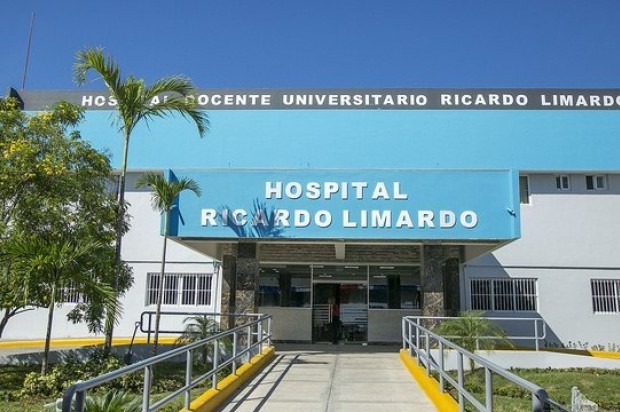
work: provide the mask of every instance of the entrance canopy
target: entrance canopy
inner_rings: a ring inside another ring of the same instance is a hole
[[[169,178],[189,177],[197,181],[204,193],[200,198],[191,193],[182,193],[171,217],[170,235],[181,239],[223,241],[247,239],[299,240],[408,241],[436,241],[493,242],[513,240],[519,237],[518,173],[510,170],[461,171],[447,170],[222,170],[195,171],[175,170],[169,172]]]

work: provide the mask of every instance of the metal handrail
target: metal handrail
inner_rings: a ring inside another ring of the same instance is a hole
[[[484,317],[485,320],[496,321],[533,322],[533,335],[526,335],[522,336],[518,335],[506,335],[505,338],[513,340],[534,340],[536,352],[540,350],[540,342],[545,340],[547,331],[547,325],[543,318],[525,318],[503,317]],[[420,320],[428,320],[433,321],[442,320],[463,319],[460,317],[444,317],[422,316],[409,316],[406,318],[415,319],[417,324],[421,324]],[[492,336],[478,336],[476,340],[495,339],[498,337]],[[455,336],[443,336],[447,338],[452,338]]]
[[[67,388],[63,397],[62,412],[71,412],[72,401],[75,396],[75,412],[83,412],[86,395],[86,391],[122,376],[139,371],[144,369],[144,381],[142,395],[142,412],[148,412],[155,411],[179,395],[185,393],[184,408],[189,409],[191,398],[191,389],[207,379],[212,378],[212,388],[217,388],[217,373],[232,364],[232,374],[236,373],[237,363],[247,355],[258,349],[257,353],[262,353],[263,345],[270,346],[272,335],[271,331],[272,319],[271,315],[264,315],[255,320],[214,335],[207,338],[166,352],[94,378],[89,380],[76,383]],[[152,366],[161,362],[182,354],[186,355],[185,370],[185,385],[154,404],[150,405],[150,395]],[[209,344],[214,343],[213,367],[210,371],[192,380],[192,351]],[[221,340],[232,335],[233,341],[231,357],[220,364],[219,348]],[[246,341],[246,347],[241,350],[237,348],[239,342],[238,335],[245,333]]]
[[[262,315],[254,313],[240,314],[234,313],[226,314],[211,312],[206,312],[186,311],[182,312],[174,311],[164,311],[160,312],[161,317],[168,316],[194,316],[211,317],[215,318],[220,317],[240,317],[257,318]],[[156,316],[156,311],[143,311],[141,314],[139,323],[141,332],[147,334],[147,343],[150,343],[151,334],[154,333],[154,326],[153,317]],[[185,329],[164,330],[160,326],[159,333],[182,333]]]
[[[503,368],[457,345],[449,340],[434,333],[430,330],[414,322],[413,317],[402,317],[402,330],[403,348],[409,351],[410,356],[415,356],[418,365],[423,365],[426,370],[426,375],[430,376],[433,371],[439,373],[439,388],[442,393],[446,392],[446,382],[457,390],[457,399],[460,412],[465,411],[465,400],[469,401],[478,411],[493,412],[493,373],[502,377],[518,385],[532,394],[532,412],[543,412],[550,411],[552,406],[561,412],[571,412],[567,408],[550,398],[545,389],[526,380]],[[471,360],[483,367],[485,372],[485,393],[484,404],[477,400],[474,395],[465,389],[464,358]],[[457,357],[457,379],[453,378],[445,368],[444,352],[447,348],[456,351]],[[438,360],[434,359],[429,349],[434,346],[438,346],[439,350]],[[424,341],[424,348],[421,347],[421,341]]]

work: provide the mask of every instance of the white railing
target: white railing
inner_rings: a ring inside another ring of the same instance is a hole
[[[531,324],[531,334],[521,334],[505,335],[506,338],[511,340],[534,341],[534,346],[537,352],[540,350],[540,343],[545,341],[547,331],[545,319],[537,318],[525,318],[503,317],[485,317],[483,319],[498,323],[505,331],[506,327],[505,323],[526,324]],[[458,317],[442,317],[420,316],[409,316],[408,319],[413,319],[414,322],[419,325],[424,325],[424,321],[428,321],[437,324],[444,320],[463,319]],[[479,336],[476,340],[492,340],[498,338],[493,336]],[[455,336],[443,336],[449,339]]]
[[[410,355],[416,358],[418,365],[424,366],[428,377],[434,372],[438,373],[439,383],[439,388],[442,393],[446,393],[446,384],[450,385],[457,390],[457,400],[460,412],[465,411],[465,401],[469,402],[477,411],[494,412],[493,387],[493,379],[494,375],[500,376],[516,384],[530,393],[532,400],[532,412],[544,412],[554,410],[570,412],[570,410],[550,398],[544,389],[471,352],[457,345],[446,338],[438,335],[416,322],[414,317],[403,317],[402,322],[402,330],[403,348],[409,351]],[[480,401],[470,392],[465,387],[465,373],[464,363],[466,359],[479,365],[484,369],[485,381],[485,387],[484,402]],[[455,351],[457,359],[456,379],[449,373],[445,366],[445,357],[449,351]],[[438,348],[437,357],[433,356],[431,349]]]
[[[91,389],[128,374],[144,371],[142,395],[142,412],[156,411],[180,395],[184,394],[184,408],[189,409],[191,398],[191,390],[198,385],[205,381],[212,380],[211,387],[217,389],[219,372],[232,364],[232,374],[236,373],[236,368],[253,354],[262,353],[263,346],[271,346],[271,335],[272,317],[267,315],[204,339],[169,351],[86,381],[79,382],[69,387],[65,392],[62,405],[62,412],[83,412],[87,390]],[[150,392],[152,381],[152,366],[172,358],[185,355],[185,385],[151,405],[150,398]],[[212,369],[192,380],[193,356],[193,351],[211,344],[213,345]],[[220,346],[224,345],[223,341],[232,339],[232,355],[225,359],[220,352]],[[243,348],[239,345],[243,343]]]

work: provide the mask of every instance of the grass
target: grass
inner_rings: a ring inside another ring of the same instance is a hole
[[[546,389],[552,399],[570,408],[572,387],[576,386],[586,397],[599,405],[599,411],[620,412],[620,370],[613,370],[586,368],[580,369],[511,369],[513,373]],[[493,379],[494,407],[497,412],[519,412],[531,409],[532,402],[530,393],[504,378],[494,375]],[[465,373],[465,387],[474,394],[477,400],[484,404],[484,391],[485,385],[483,369],[478,369],[473,373]],[[450,394],[456,398],[456,389],[449,388]],[[471,411],[475,410],[472,405],[467,405],[466,410]]]
[[[53,397],[25,396],[20,394],[25,374],[40,371],[40,366],[16,366],[0,365],[0,412],[39,412],[43,410],[43,405],[54,402],[58,398],[62,397],[61,393]],[[172,391],[184,385],[185,379],[185,363],[164,363],[157,365],[154,372],[155,380],[154,385],[167,389],[151,393],[151,402],[162,398]],[[178,412],[183,406],[183,399],[182,395],[159,411],[165,412]],[[192,399],[196,398],[211,386],[210,380],[192,390]],[[204,367],[199,367],[195,364],[193,376],[195,378],[206,371]],[[142,373],[139,378],[142,379]]]

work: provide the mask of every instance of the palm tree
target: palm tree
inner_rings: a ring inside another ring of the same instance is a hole
[[[136,182],[137,188],[150,187],[152,194],[152,202],[153,208],[163,214],[164,238],[162,256],[162,261],[158,287],[154,337],[153,355],[157,354],[161,306],[163,300],[164,278],[166,258],[166,250],[168,234],[169,218],[170,211],[174,206],[176,200],[180,193],[187,190],[194,192],[197,196],[201,196],[201,191],[195,180],[187,178],[176,180],[167,181],[162,174],[154,172],[148,172],[141,175]]]
[[[176,341],[176,344],[184,345],[200,341],[220,332],[220,324],[212,318],[206,315],[194,315],[184,319],[185,328],[183,332]],[[202,346],[202,350],[196,360],[206,365],[208,361],[208,353],[213,344]],[[230,349],[229,340],[222,340],[224,347]]]
[[[117,225],[118,229],[116,243],[115,267],[119,270],[121,260],[122,228],[125,216],[124,206],[127,160],[131,134],[136,126],[143,121],[148,124],[149,121],[176,113],[194,122],[201,137],[205,134],[210,124],[205,113],[196,109],[194,100],[186,98],[193,93],[194,89],[189,79],[179,76],[168,77],[157,80],[150,86],[145,85],[144,80],[135,78],[131,75],[123,80],[117,63],[109,56],[104,56],[101,48],[88,48],[77,53],[74,68],[74,77],[78,85],[85,85],[87,73],[94,70],[104,82],[110,94],[110,98],[116,100],[117,121],[124,140],[123,154],[119,179],[118,196],[119,207]],[[108,352],[111,346],[114,325],[115,313],[111,313],[107,315],[105,348]],[[168,96],[153,104],[155,98],[161,95]],[[118,294],[118,285],[114,284],[115,288]]]
[[[17,239],[5,245],[4,257],[10,260],[14,273],[22,275],[26,289],[25,293],[27,301],[40,306],[48,305],[47,328],[41,374],[47,374],[54,310],[61,288],[69,284],[79,285],[79,289],[101,297],[106,309],[111,310],[118,304],[114,291],[107,285],[99,284],[91,272],[84,268],[86,261],[91,261],[93,256],[99,256],[102,246],[100,242],[87,239],[70,239],[63,237],[55,239],[49,236],[32,236]]]
[[[444,321],[434,329],[434,332],[445,337],[468,351],[473,353],[479,349],[490,350],[495,349],[498,344],[513,347],[512,343],[506,336],[506,334],[502,328],[496,324],[482,316],[482,311],[462,311],[458,318],[450,319]],[[473,371],[475,367],[474,361],[470,359],[470,370]]]

